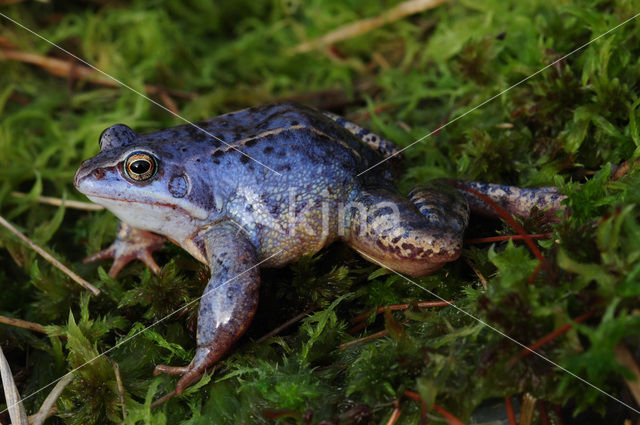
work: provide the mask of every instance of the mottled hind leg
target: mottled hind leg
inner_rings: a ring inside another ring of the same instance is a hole
[[[184,374],[176,386],[176,391],[179,395],[182,390],[197,381],[204,371],[223,356],[230,347],[244,332],[251,322],[257,307],[260,282],[255,250],[247,238],[235,226],[228,222],[223,222],[207,229],[205,233],[198,236],[198,240],[204,248],[203,254],[207,259],[212,274],[200,302],[197,332],[197,348],[194,358],[186,368],[176,368],[159,365],[155,371]]]
[[[510,214],[527,218],[534,207],[545,212],[547,221],[558,221],[555,212],[564,209],[562,202],[566,197],[554,187],[526,188],[476,182],[467,182],[456,180],[449,180],[450,184],[458,187],[467,200],[473,213],[490,217],[497,218],[498,216],[495,210],[482,199],[473,193],[473,190],[485,195],[506,210]]]
[[[443,183],[438,182],[412,190],[409,200],[384,189],[363,191],[345,211],[347,223],[347,234],[344,239],[367,259],[394,270],[414,276],[426,275],[438,269],[447,262],[457,259],[461,253],[463,234],[468,222],[469,212],[466,200],[458,191]]]

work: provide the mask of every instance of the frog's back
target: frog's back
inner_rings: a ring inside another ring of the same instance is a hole
[[[193,188],[199,191],[198,198],[213,217],[226,216],[242,226],[250,235],[255,247],[259,247],[260,257],[264,258],[285,245],[295,248],[269,262],[269,265],[283,264],[296,258],[303,253],[314,252],[337,237],[339,205],[350,200],[365,185],[392,185],[390,175],[383,167],[377,167],[376,172],[366,173],[364,179],[358,175],[384,157],[339,123],[316,110],[298,104],[286,103],[251,108],[223,115],[197,124],[197,128],[189,125],[176,127],[142,136],[146,142],[171,154],[178,155]],[[329,223],[321,223],[324,216],[328,216]],[[322,217],[323,208],[329,212]]]
[[[319,172],[328,172],[332,169],[342,168],[350,174],[357,174],[382,159],[381,155],[372,149],[334,120],[315,110],[295,103],[281,103],[250,108],[230,113],[192,125],[184,125],[145,135],[148,142],[169,142],[173,144],[185,141],[187,149],[210,154],[210,158],[202,158],[203,163],[209,163],[214,167],[222,164],[228,172],[237,171],[244,175],[255,173],[262,178],[265,170],[295,176],[308,173],[310,169],[325,165]]]

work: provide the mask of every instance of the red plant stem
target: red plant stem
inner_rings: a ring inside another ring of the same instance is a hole
[[[574,324],[568,323],[563,325],[539,339],[525,349],[523,349],[515,356],[510,359],[507,363],[509,367],[516,363],[516,362],[529,355],[554,339],[570,330]],[[580,323],[592,316],[595,312],[592,310],[574,319],[574,323]]]
[[[551,269],[548,263],[538,248],[534,243],[532,239],[507,211],[487,196],[476,190],[465,186],[451,179],[450,183],[457,188],[465,191],[479,198],[488,205],[502,218],[517,231],[519,235],[521,235],[525,243],[528,245],[532,252],[540,262],[549,276],[552,276]]]
[[[433,405],[433,409],[447,419],[449,425],[463,425],[465,424],[449,412],[440,406],[434,403]],[[413,400],[418,402],[425,403],[424,402],[419,394],[413,391],[405,390],[404,395]]]
[[[502,236],[499,236],[469,239],[464,240],[464,244],[476,244],[498,242],[508,240],[521,240],[525,238],[521,235],[506,235]],[[530,234],[529,237],[533,239],[548,239],[552,237],[552,233],[543,233],[541,234]]]
[[[527,282],[527,285],[531,285],[539,274],[542,269],[542,263],[539,263],[534,270],[529,278]]]
[[[516,420],[514,411],[511,399],[510,397],[506,397],[505,400],[505,404],[509,425],[518,425]]]
[[[548,425],[550,424],[548,416],[547,405],[546,401],[542,400],[538,400],[538,407],[540,414],[541,421],[542,425]]]
[[[394,402],[394,409],[390,417],[386,423],[385,425],[393,425],[397,422],[400,417],[402,412],[400,408],[399,402],[396,399],[396,402]]]
[[[388,309],[392,311],[396,311],[408,309],[412,304],[420,308],[441,307],[446,306],[454,302],[454,299],[449,301],[425,301],[416,303],[408,304],[399,304],[386,306],[378,308],[375,313],[378,314],[382,314]],[[366,319],[373,312],[369,311],[355,317],[350,320],[351,324],[356,323]]]
[[[555,404],[554,403],[553,408],[555,413],[558,421],[559,425],[564,425],[564,422],[562,412],[559,405]]]

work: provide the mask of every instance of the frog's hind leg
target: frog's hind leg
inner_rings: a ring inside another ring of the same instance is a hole
[[[414,276],[426,275],[440,268],[447,262],[457,259],[462,251],[463,234],[469,219],[469,209],[466,201],[460,192],[443,182],[434,182],[426,186],[413,190],[410,194],[410,200],[384,189],[374,189],[362,192],[345,210],[347,235],[344,239],[355,249],[369,260],[391,269]]]
[[[466,182],[458,180],[452,180],[448,182],[453,186],[458,187],[467,200],[472,213],[494,218],[498,218],[497,211],[472,192],[478,192],[486,196],[503,208],[510,214],[527,218],[534,207],[545,212],[546,221],[559,221],[554,212],[564,209],[562,202],[566,197],[556,187],[523,188],[496,184],[474,182]]]
[[[207,258],[211,273],[209,282],[200,301],[197,332],[197,348],[194,358],[186,368],[161,366],[156,367],[156,373],[166,372],[183,374],[175,389],[178,394],[185,388],[194,383],[206,369],[222,357],[231,346],[244,332],[251,322],[258,304],[259,287],[260,279],[255,250],[247,238],[235,226],[228,222],[222,222],[209,228],[194,241],[197,246],[202,246],[203,256]]]
[[[357,137],[376,151],[385,157],[398,156],[400,152],[394,143],[374,133],[369,130],[330,112],[323,112],[324,115],[335,121]]]

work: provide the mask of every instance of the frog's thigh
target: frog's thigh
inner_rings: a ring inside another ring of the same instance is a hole
[[[223,222],[211,228],[202,237],[211,271],[211,277],[200,302],[197,332],[197,349],[194,357],[185,374],[178,384],[177,389],[179,392],[200,376],[204,370],[218,360],[244,332],[250,324],[258,304],[259,286],[259,271],[257,264],[255,249],[237,226]]]
[[[421,187],[413,190],[410,194],[410,200],[383,189],[371,190],[363,193],[346,210],[348,227],[346,241],[366,258],[388,268],[414,276],[421,276],[432,272],[448,262],[457,259],[461,253],[463,232],[468,222],[469,212],[465,199],[459,192],[448,187],[444,189],[437,187]]]

